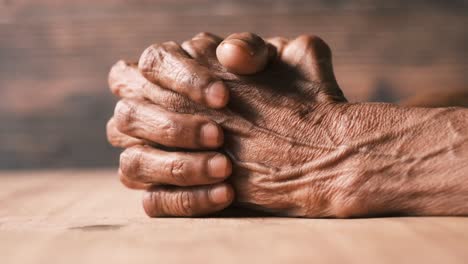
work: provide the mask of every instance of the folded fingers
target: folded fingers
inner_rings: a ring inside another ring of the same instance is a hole
[[[145,143],[143,140],[132,137],[125,134],[119,131],[116,123],[115,118],[112,117],[108,122],[106,126],[106,132],[108,141],[112,146],[121,148],[125,148],[130,147],[136,145],[142,145]]]

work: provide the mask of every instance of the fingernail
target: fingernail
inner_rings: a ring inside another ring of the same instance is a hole
[[[217,47],[217,56],[218,60],[229,72],[241,75],[250,75],[263,70],[268,61],[268,48],[264,41],[260,37],[247,33],[249,34],[237,34],[226,39]]]
[[[227,158],[223,155],[222,154],[218,154],[211,158],[208,162],[208,173],[210,177],[217,178],[224,178],[230,174],[230,172],[231,168],[230,163]]]
[[[245,52],[251,56],[254,56],[256,52],[256,47],[254,44],[242,39],[229,39],[227,40],[226,40],[222,43],[223,45],[228,44],[236,46],[240,48],[245,51]]]
[[[213,203],[218,204],[223,204],[231,200],[231,194],[227,186],[223,185],[220,185],[213,188],[209,191],[209,198]]]
[[[224,81],[216,81],[208,87],[207,93],[207,97],[206,99],[209,106],[216,108],[220,108],[225,106],[227,102],[228,91],[223,82]]]
[[[207,123],[201,127],[200,138],[201,144],[206,147],[218,147],[220,143],[220,132],[216,124],[211,123]]]

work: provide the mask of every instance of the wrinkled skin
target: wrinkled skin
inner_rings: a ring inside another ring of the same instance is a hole
[[[207,66],[210,71],[224,81],[230,92],[230,101],[226,108],[215,110],[193,103],[182,97],[162,102],[165,108],[175,112],[193,114],[210,118],[220,124],[224,130],[225,143],[222,149],[231,159],[233,163],[232,175],[228,181],[234,186],[237,203],[266,211],[297,216],[319,216],[329,209],[324,206],[332,202],[332,183],[339,178],[328,172],[307,167],[314,166],[318,159],[323,160],[335,152],[333,144],[341,139],[330,133],[331,128],[325,128],[320,124],[325,119],[334,119],[333,112],[337,103],[346,101],[333,75],[330,48],[320,39],[313,36],[302,36],[292,41],[278,40],[278,58],[271,62],[267,69],[254,76],[241,76],[226,72],[216,59],[214,49],[204,54],[195,54],[200,51],[192,47],[191,54],[194,58],[203,56],[202,64]],[[155,71],[151,67],[161,52],[157,46],[147,49],[140,60],[141,71],[150,81]],[[302,54],[294,51],[297,49],[305,50]],[[174,56],[168,52],[162,56]],[[133,66],[120,64],[122,68]],[[147,80],[141,79],[142,84]]]
[[[333,75],[330,49],[321,39],[311,36],[302,36],[290,41],[279,38],[270,40],[269,48],[274,47],[274,52],[268,52],[270,61],[264,71],[251,75],[237,75],[227,71],[215,56],[219,41],[213,36],[201,36],[179,46],[172,42],[151,46],[142,54],[138,66],[122,62],[115,65],[110,74],[110,86],[114,93],[126,98],[117,105],[114,118],[108,123],[108,133],[111,143],[117,146],[130,147],[121,155],[121,179],[128,187],[150,189],[149,196],[144,203],[146,212],[151,216],[187,216],[213,213],[227,206],[232,200],[240,206],[281,215],[308,217],[343,217],[394,213],[417,214],[464,214],[467,207],[453,206],[453,200],[460,201],[466,199],[456,187],[462,177],[454,177],[453,185],[442,184],[437,193],[441,195],[440,205],[428,209],[424,205],[435,185],[423,183],[437,170],[445,171],[440,164],[450,167],[465,165],[454,159],[437,163],[432,167],[421,162],[463,146],[459,160],[466,156],[466,126],[459,121],[465,119],[466,112],[458,110],[405,109],[387,105],[356,105],[347,103]],[[224,160],[222,170],[211,170],[203,165],[209,159],[220,154],[213,151],[220,145],[220,151],[230,158],[230,162]],[[220,125],[224,132],[212,130],[208,140],[203,140],[203,125],[213,121]],[[433,131],[442,120],[447,121],[457,138]],[[195,89],[191,86],[211,87],[221,79],[225,87],[217,85],[214,93],[209,89]],[[423,143],[430,140],[441,144],[429,150]],[[446,198],[448,193],[453,193],[452,202]],[[181,152],[182,149],[191,149],[199,152]],[[414,204],[412,197],[422,197]],[[221,92],[228,88],[229,97]],[[228,175],[228,185],[222,182]],[[171,154],[174,158],[166,165]],[[210,98],[210,94],[223,95]],[[235,195],[229,190],[232,184]],[[430,131],[427,135],[418,131]],[[424,134],[420,140],[416,134]],[[401,174],[408,183],[402,182]]]

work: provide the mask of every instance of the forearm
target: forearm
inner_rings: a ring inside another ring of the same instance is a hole
[[[337,133],[344,135],[343,144],[354,150],[352,155],[347,159],[359,164],[351,180],[347,182],[348,193],[342,197],[350,206],[348,214],[352,216],[389,214],[430,215],[468,215],[468,110],[461,108],[440,108],[436,109],[399,107],[387,104],[350,104],[338,122]]]

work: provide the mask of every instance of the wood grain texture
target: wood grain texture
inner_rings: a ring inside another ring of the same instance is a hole
[[[119,0],[92,1],[88,0],[71,1],[47,0],[1,0],[0,8],[0,168],[77,167],[107,166],[116,164],[118,151],[110,149],[105,140],[104,133],[105,120],[112,114],[114,100],[107,90],[106,78],[109,67],[120,58],[135,60],[143,49],[153,43],[171,40],[182,41],[201,31],[209,31],[225,36],[232,32],[251,31],[266,36],[280,35],[290,37],[303,33],[316,34],[324,38],[332,47],[338,81],[351,101],[393,101],[426,91],[463,89],[467,87],[468,30],[467,1],[440,1],[436,0],[406,1],[375,1],[365,0],[343,1],[274,0],[234,1],[188,0],[179,1],[161,0],[154,1],[142,0],[131,1]]]
[[[120,186],[114,171],[103,170],[93,171],[62,170],[60,171],[0,172],[0,262],[10,264],[51,263],[273,263],[465,263],[468,258],[468,218],[456,217],[354,219],[350,220],[275,218],[211,218],[189,219],[176,218],[150,219],[145,216],[140,206],[140,192],[127,190]]]

